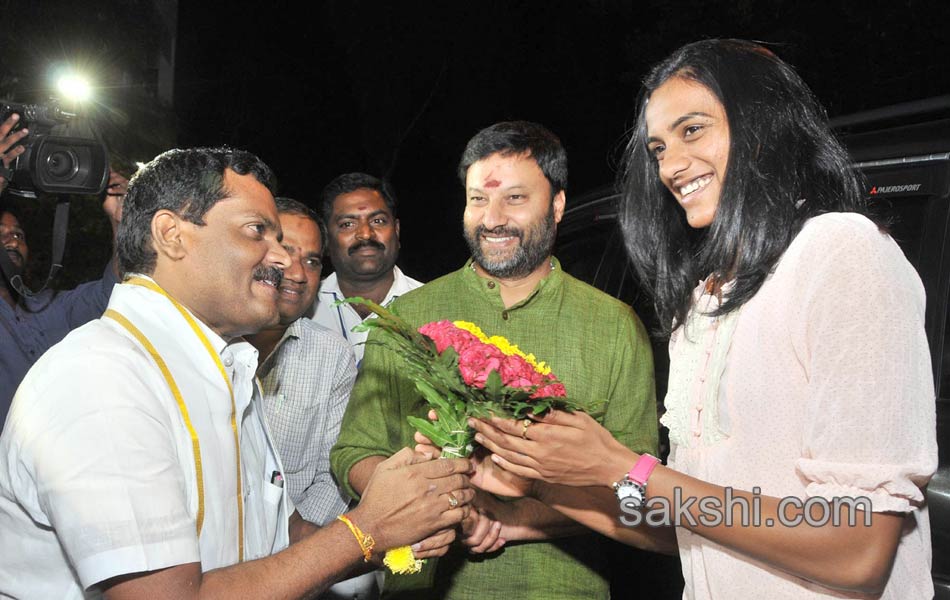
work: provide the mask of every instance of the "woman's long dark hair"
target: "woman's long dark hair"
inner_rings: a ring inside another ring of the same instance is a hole
[[[743,40],[707,40],[685,45],[651,70],[644,82],[640,98],[637,124],[625,153],[622,180],[621,224],[628,252],[642,282],[651,290],[664,334],[684,323],[691,304],[691,293],[698,281],[711,274],[720,281],[734,279],[734,286],[717,314],[725,314],[739,308],[757,292],[806,219],[829,211],[866,213],[858,176],[847,155],[826,124],[826,115],[811,91],[792,68],[762,46]],[[690,229],[682,209],[659,179],[657,163],[648,151],[645,109],[651,93],[672,77],[681,77],[705,85],[723,105],[728,121],[731,145],[721,196],[713,223],[705,232]]]

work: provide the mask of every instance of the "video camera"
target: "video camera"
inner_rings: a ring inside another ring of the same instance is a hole
[[[9,192],[16,195],[36,198],[36,191],[54,194],[98,194],[105,188],[109,177],[109,153],[93,127],[87,127],[89,138],[79,131],[80,127],[75,127],[77,115],[66,111],[53,101],[47,104],[20,104],[0,100],[0,123],[15,113],[21,116],[14,129],[28,128],[31,132],[18,143],[26,149],[10,164]]]

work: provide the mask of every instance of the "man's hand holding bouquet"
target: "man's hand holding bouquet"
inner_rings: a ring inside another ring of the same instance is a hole
[[[376,329],[381,333],[371,341],[386,347],[402,357],[407,375],[434,412],[433,420],[411,415],[408,420],[424,438],[416,438],[440,448],[442,457],[470,457],[475,449],[475,430],[469,425],[470,419],[487,418],[519,419],[523,438],[536,418],[552,409],[574,411],[583,408],[568,397],[564,385],[559,382],[546,364],[500,336],[488,336],[475,324],[462,321],[439,321],[428,323],[417,329],[395,314],[373,302],[362,298],[348,298],[342,302],[362,304],[376,314],[378,318],[366,320],[360,327],[365,330]],[[384,563],[397,573],[415,573],[422,567],[408,547],[387,553]],[[496,549],[497,525],[475,523],[468,535],[476,535],[476,548],[484,551]],[[502,489],[502,482],[490,482],[487,488]],[[491,477],[490,470],[481,470],[475,477]]]

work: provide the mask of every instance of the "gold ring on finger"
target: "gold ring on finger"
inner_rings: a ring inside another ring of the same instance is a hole
[[[522,432],[521,437],[527,440],[528,429],[532,422],[529,418],[525,418],[522,422]]]
[[[459,504],[459,500],[450,492],[448,493],[449,499],[448,499],[450,507],[452,509],[453,509],[457,508]]]

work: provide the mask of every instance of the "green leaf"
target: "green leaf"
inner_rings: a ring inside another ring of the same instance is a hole
[[[412,416],[408,416],[407,420],[414,428],[432,441],[437,447],[454,446],[455,441],[451,434],[443,430],[430,421]]]
[[[493,369],[489,374],[486,380],[485,388],[484,388],[489,397],[492,401],[496,401],[502,394],[503,385],[501,377],[497,371]]]

